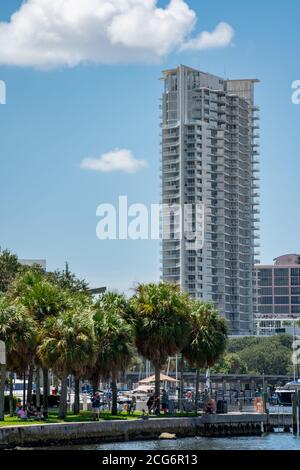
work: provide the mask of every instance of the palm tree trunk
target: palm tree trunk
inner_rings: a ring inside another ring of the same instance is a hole
[[[65,419],[67,410],[67,387],[68,373],[66,372],[64,372],[62,376],[61,383],[61,391],[59,407],[59,411],[58,415],[59,419]]]
[[[160,366],[156,365],[155,366],[155,388],[156,406],[155,412],[158,416],[160,413]]]
[[[75,377],[74,382],[75,391],[74,402],[74,414],[79,414],[80,412],[80,379]]]
[[[13,393],[13,376],[14,378],[13,372],[10,372],[9,377],[9,405],[10,417],[13,417],[14,413]]]
[[[180,379],[179,398],[179,410],[182,414],[183,410],[183,398],[184,380],[184,376],[183,378],[184,370],[184,360],[183,355],[181,355],[180,364]]]
[[[98,390],[99,386],[99,377],[93,377],[93,379],[91,381],[94,395]]]
[[[43,368],[43,411],[46,418],[47,418],[48,412],[48,398],[49,380],[49,372],[47,368]]]
[[[26,404],[26,370],[24,370],[23,375],[23,401],[22,405],[25,406]]]
[[[111,414],[114,416],[116,416],[118,412],[117,395],[117,384],[115,375],[113,373],[111,385],[112,393],[112,409]]]
[[[32,401],[32,390],[34,371],[34,366],[31,364],[29,368],[28,380],[27,389],[27,404],[30,404]]]
[[[40,408],[41,404],[40,393],[40,368],[36,368],[36,380],[35,378],[36,386],[36,407],[39,408]]]
[[[0,421],[4,421],[4,409],[5,391],[6,371],[6,367],[4,364],[0,364],[1,371],[0,380]]]
[[[199,396],[199,390],[200,376],[200,372],[198,368],[197,368],[196,372],[196,376],[195,393],[195,410],[196,414],[198,412]]]

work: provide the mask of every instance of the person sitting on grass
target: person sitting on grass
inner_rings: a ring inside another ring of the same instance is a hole
[[[27,408],[27,412],[28,418],[32,418],[36,417],[36,409],[33,404],[34,403],[30,403]]]
[[[40,421],[44,421],[45,419],[43,412],[41,409],[41,407],[37,407],[36,414],[36,419]]]
[[[21,407],[18,412],[17,414],[18,418],[20,418],[22,420],[27,420],[28,418],[27,412],[25,407]]]
[[[16,404],[16,408],[15,412],[18,417],[18,413],[22,407],[21,402],[21,400],[17,400]]]

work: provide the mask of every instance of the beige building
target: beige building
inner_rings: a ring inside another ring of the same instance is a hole
[[[257,311],[256,315],[257,333],[261,335],[266,334],[273,334],[277,332],[284,332],[289,327],[293,326],[295,320],[296,324],[300,319],[300,254],[288,254],[276,258],[273,265],[255,265],[256,281],[256,287]]]

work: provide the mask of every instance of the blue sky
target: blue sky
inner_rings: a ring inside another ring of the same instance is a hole
[[[299,29],[300,3],[296,0],[254,0],[245,6],[236,0],[185,0],[189,7],[197,13],[198,20],[195,32],[212,31],[220,21],[230,24],[235,32],[233,44],[219,49],[178,51],[175,47],[158,61],[145,63],[81,64],[71,67],[62,66],[41,70],[30,66],[0,65],[0,80],[5,80],[7,87],[7,104],[0,107],[0,140],[1,175],[0,195],[0,247],[8,247],[22,258],[46,258],[49,270],[61,267],[68,260],[73,271],[90,281],[91,285],[106,285],[111,288],[128,289],[134,282],[159,280],[159,244],[155,241],[101,241],[96,238],[96,207],[103,202],[117,203],[119,195],[128,195],[128,203],[141,202],[148,205],[159,201],[159,100],[163,84],[158,80],[162,70],[182,63],[229,78],[258,78],[262,81],[257,87],[257,103],[261,108],[261,259],[265,263],[286,252],[300,252],[300,224],[297,211],[300,204],[299,178],[300,170],[300,141],[299,137],[300,107],[291,103],[291,83],[300,78],[299,45]],[[118,147],[130,149],[136,158],[146,160],[149,166],[135,173],[114,172],[105,173],[82,170],[80,163],[84,157],[97,157]],[[22,2],[14,0],[0,0],[0,21],[7,21]],[[0,58],[7,45],[1,41],[0,46]],[[160,7],[168,2],[159,2]]]

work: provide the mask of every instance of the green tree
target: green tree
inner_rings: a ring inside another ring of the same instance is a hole
[[[294,341],[293,336],[288,334],[282,333],[283,334],[278,334],[267,339],[274,344],[274,347],[277,347],[276,346],[288,348],[290,350],[292,349],[293,341]]]
[[[74,414],[79,414],[80,410],[80,379],[87,378],[89,369],[93,364],[97,357],[92,354],[88,362],[82,362],[80,366],[80,364],[75,364],[75,367],[72,367],[71,371],[74,377]],[[94,314],[92,310],[93,306],[92,302],[91,297],[82,291],[78,291],[74,290],[73,293],[69,290],[72,299],[73,310],[79,311],[90,310],[92,315]],[[94,354],[96,351],[96,342],[95,345],[95,349]]]
[[[19,303],[27,308],[32,318],[38,322],[40,328],[42,328],[44,323],[49,317],[58,316],[65,311],[71,306],[71,296],[59,286],[47,280],[43,271],[35,267],[32,268],[26,267],[26,269],[18,274],[10,290],[11,296]],[[49,383],[49,372],[47,368],[43,366],[43,404],[44,412],[47,413],[48,407]],[[33,361],[30,365],[29,374],[27,400],[30,398],[32,387],[33,369],[34,365],[40,366],[36,353]],[[35,346],[38,347],[38,341]]]
[[[2,366],[2,375],[0,394],[0,420],[4,420],[4,399],[5,379],[6,375],[5,370],[6,368],[11,371],[23,371],[33,354],[37,331],[36,324],[29,314],[26,308],[11,302],[6,296],[0,296],[0,340],[5,342],[6,348],[7,362],[6,367]]]
[[[146,359],[151,361],[155,370],[155,394],[160,397],[160,372],[168,357],[179,353],[186,345],[188,341],[190,332],[190,324],[188,316],[189,308],[189,303],[187,295],[181,292],[178,286],[161,282],[158,284],[142,284],[137,287],[131,301],[133,312],[135,331],[135,341],[138,352]]]
[[[17,256],[13,254],[8,250],[2,251],[0,247],[0,294],[7,292],[10,286],[14,280],[22,265],[18,262]]]
[[[92,311],[88,309],[79,311],[70,309],[57,316],[53,316],[46,319],[45,323],[40,335],[40,343],[37,353],[40,360],[47,368],[51,368],[61,379],[61,392],[59,410],[59,419],[65,419],[67,410],[67,384],[68,376],[71,372],[76,374],[89,364],[94,359],[95,345],[94,324]]]
[[[75,274],[70,271],[68,263],[67,262],[64,270],[56,270],[53,272],[47,272],[46,277],[52,284],[56,284],[64,290],[67,290],[74,294],[79,293],[84,293],[89,296],[89,288],[88,284],[85,280],[78,278]]]
[[[265,341],[251,347],[246,348],[240,352],[240,358],[246,365],[249,371],[248,372],[261,374],[263,372],[269,375],[286,375],[288,372],[291,365],[291,357],[292,355],[291,350],[283,346],[274,347],[274,343],[271,341]]]
[[[130,365],[133,355],[133,331],[132,326],[126,319],[129,309],[128,303],[124,295],[111,292],[106,292],[100,298],[95,306],[95,312],[94,316],[95,328],[98,344],[97,360],[94,369],[94,380],[99,383],[100,375],[105,379],[111,378],[112,396],[112,414],[117,415],[117,377],[119,373],[123,371]]]
[[[225,351],[226,347],[228,330],[226,322],[218,313],[211,304],[198,301],[191,301],[191,309],[190,313],[191,331],[189,340],[182,353],[191,367],[195,367],[197,372],[196,381],[195,406],[197,410],[199,395],[199,377],[200,369],[213,366]]]
[[[269,337],[247,337],[230,339],[228,343],[227,352],[231,354],[233,353],[238,355],[250,373],[260,374],[263,370],[265,374],[282,374],[286,375],[290,372],[292,365],[291,360],[293,339],[291,335],[284,334],[281,334]]]
[[[43,321],[50,316],[56,316],[66,309],[70,306],[70,295],[59,286],[47,280],[43,274],[34,270],[27,270],[18,275],[12,287],[11,292],[12,297],[18,302],[26,307],[33,318],[39,321]]]
[[[239,353],[244,349],[247,347],[251,347],[259,343],[262,338],[256,337],[257,336],[253,336],[251,337],[246,337],[236,338],[230,339],[228,343],[227,350],[230,353]]]
[[[227,353],[220,358],[212,368],[212,372],[225,375],[230,374],[248,374],[248,369],[246,363],[242,360],[239,354],[235,353]]]

